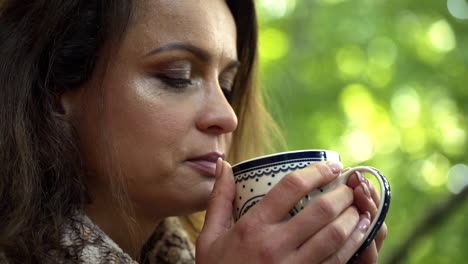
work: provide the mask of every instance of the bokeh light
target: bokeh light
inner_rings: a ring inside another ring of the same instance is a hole
[[[432,102],[432,118],[435,127],[440,129],[444,131],[451,130],[458,127],[459,122],[458,119],[458,108],[455,102],[450,98],[441,94],[436,94],[436,96]]]
[[[273,28],[267,28],[260,31],[259,43],[261,43],[260,50],[260,55],[263,62],[267,63],[272,60],[276,60],[281,58],[288,52],[289,45],[287,37],[283,31]]]
[[[375,87],[379,88],[384,87],[392,81],[394,73],[393,67],[395,63],[398,54],[398,50],[393,40],[385,36],[375,38],[370,41],[367,50],[368,61],[368,65],[366,73],[366,77],[369,82]]]
[[[429,38],[431,43],[436,50],[440,52],[447,52],[453,50],[456,46],[456,42],[454,34],[450,26],[446,20],[442,19],[433,23],[430,27],[428,33]]]
[[[454,129],[448,130],[443,138],[442,143],[443,150],[447,153],[455,155],[462,155],[466,150],[466,140],[467,136],[465,130],[464,130],[460,128],[456,128]]]
[[[438,153],[433,153],[428,159],[424,161],[423,167],[421,168],[421,172],[427,184],[432,187],[440,187],[445,185],[447,181],[447,173],[449,169],[450,164],[448,159],[444,156]]]
[[[359,76],[366,68],[367,64],[367,60],[365,52],[361,48],[357,46],[353,45],[354,46],[350,46],[344,47],[338,50],[336,54],[336,62],[341,73],[347,78],[355,78]]]
[[[270,19],[278,19],[288,15],[292,12],[294,11],[296,4],[296,0],[258,0],[259,4],[261,7],[259,10],[262,12],[260,18],[263,19],[269,20]]]
[[[369,135],[363,131],[355,130],[345,136],[345,142],[347,155],[351,158],[351,162],[356,162],[356,163],[365,161],[370,159],[373,155],[373,144],[371,139]]]
[[[400,147],[403,152],[410,154],[415,157],[419,157],[420,155],[425,153],[427,144],[428,142],[428,138],[427,131],[423,128],[419,126],[414,126],[412,127],[401,130],[400,129],[401,141]]]
[[[452,193],[457,194],[461,192],[462,190],[468,186],[468,166],[464,164],[457,164],[450,168],[448,175],[447,187]]]
[[[421,107],[419,94],[417,93],[415,89],[410,86],[404,86],[395,92],[391,100],[392,113],[396,121],[399,126],[404,128],[413,126],[418,123],[420,117]]]
[[[450,14],[456,18],[461,19],[468,19],[468,4],[466,0],[447,0],[447,7]]]
[[[396,46],[394,41],[388,37],[382,36],[384,37],[378,37],[371,40],[368,47],[368,51],[369,63],[373,66],[377,66],[385,68],[389,68],[393,66],[396,60],[398,54],[398,50]]]
[[[340,101],[344,111],[346,115],[354,126],[362,128],[368,128],[372,127],[373,121],[379,117],[375,117],[376,113],[376,105],[367,87],[361,84],[350,84],[345,87],[341,92]]]
[[[423,28],[421,24],[420,18],[413,12],[409,10],[401,10],[395,18],[394,26],[396,30],[396,35],[399,41],[407,46],[412,49],[417,48],[414,44],[418,43],[424,34]]]
[[[333,5],[336,4],[341,3],[349,0],[316,0],[316,2],[323,4]]]
[[[372,86],[376,88],[383,88],[389,84],[391,83],[391,82],[394,78],[394,72],[392,68],[383,67],[376,65],[369,65],[369,67],[367,67],[366,76],[367,79]]]
[[[375,147],[375,151],[381,154],[389,154],[397,150],[400,146],[400,142],[401,142],[399,130],[389,122],[387,115],[386,118],[383,118],[378,122],[374,124],[374,127],[371,132],[371,136],[373,140]]]
[[[419,189],[426,192],[440,192],[447,182],[447,176],[450,166],[450,162],[446,157],[439,153],[434,153],[424,159],[419,160],[413,163],[410,167],[411,176],[409,179],[415,188]]]

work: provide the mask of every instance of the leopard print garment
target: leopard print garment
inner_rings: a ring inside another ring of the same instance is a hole
[[[67,255],[63,260],[58,260],[58,263],[85,263],[102,264],[106,263],[125,264],[134,264],[138,263],[127,254],[109,237],[85,215],[77,215],[71,218],[70,224],[65,227],[64,233],[61,242],[66,251]],[[178,219],[173,216],[162,221],[155,231],[143,250],[142,259],[142,263],[149,264],[170,264],[177,263],[184,264],[195,263],[194,248],[187,235],[180,224]]]

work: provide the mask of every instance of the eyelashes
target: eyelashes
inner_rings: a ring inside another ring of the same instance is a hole
[[[177,92],[182,92],[189,88],[195,84],[195,82],[190,79],[186,78],[178,78],[170,77],[166,75],[159,75],[155,76],[160,80],[166,85],[177,90]],[[231,88],[221,87],[223,94],[228,102],[231,104],[234,98],[233,99],[233,94],[231,90]]]
[[[175,78],[167,76],[161,75],[163,76],[156,76],[167,85],[173,88],[181,89],[185,89],[192,85],[193,85],[193,83],[191,79],[183,78]]]

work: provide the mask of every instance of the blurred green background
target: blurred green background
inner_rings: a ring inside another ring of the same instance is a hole
[[[339,151],[346,166],[364,164],[374,166],[382,170],[390,180],[393,194],[391,207],[387,220],[389,234],[378,263],[468,263],[468,203],[466,198],[468,179],[467,129],[468,93],[468,0],[257,0],[260,23],[260,49],[261,77],[265,92],[269,98],[268,105],[285,133],[289,149],[323,148]]]

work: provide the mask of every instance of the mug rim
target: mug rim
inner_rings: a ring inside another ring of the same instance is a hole
[[[305,149],[303,150],[286,151],[284,152],[274,153],[246,160],[238,163],[232,166],[234,174],[247,169],[254,167],[262,166],[287,160],[310,159],[314,159],[314,161],[324,161],[328,160],[329,156],[333,156],[338,157],[338,161],[342,161],[338,152],[332,150],[318,149]]]

